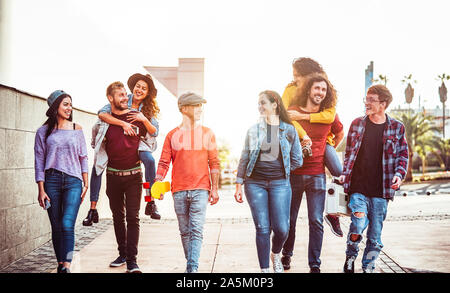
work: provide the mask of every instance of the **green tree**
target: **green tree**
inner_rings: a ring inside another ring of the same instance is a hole
[[[434,142],[433,143],[433,148],[431,152],[434,154],[439,161],[442,168],[446,171],[450,170],[450,139],[445,140],[441,138],[440,139]]]
[[[433,144],[435,141],[436,132],[440,131],[439,127],[434,126],[432,122],[434,117],[420,113],[415,113],[411,111],[407,111],[405,112],[397,112],[391,113],[393,117],[398,119],[404,124],[405,128],[407,143],[408,143],[409,157],[408,171],[406,176],[405,181],[412,181],[412,159],[415,151],[420,151],[419,155],[421,158],[425,158],[422,155],[427,153],[431,151],[429,148],[434,146]],[[425,163],[422,161],[423,165]]]
[[[416,139],[415,151],[419,156],[421,158],[422,164],[422,175],[425,176],[426,169],[427,163],[426,158],[429,153],[434,153],[436,149],[436,145],[439,143],[440,139],[433,131],[430,131]]]
[[[436,79],[441,81],[441,85],[439,88],[440,101],[441,101],[443,108],[443,115],[442,120],[443,118],[442,130],[443,138],[445,138],[445,121],[446,117],[445,110],[445,103],[447,99],[447,89],[444,81],[450,79],[450,76],[443,73],[442,75],[438,75],[438,79]]]
[[[218,149],[218,157],[220,162],[220,166],[221,170],[222,170],[227,167],[230,163],[230,154],[231,152],[229,144],[225,141],[220,141],[218,144],[217,151]],[[223,186],[222,185],[222,172],[220,172],[219,183],[219,187]]]

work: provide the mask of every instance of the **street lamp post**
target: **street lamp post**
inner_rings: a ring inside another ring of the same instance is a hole
[[[439,88],[440,101],[442,102],[443,106],[443,139],[445,139],[445,103],[447,99],[447,89],[443,80],[442,79],[442,83],[440,87]]]

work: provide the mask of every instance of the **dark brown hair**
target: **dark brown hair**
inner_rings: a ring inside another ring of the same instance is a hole
[[[285,108],[283,104],[280,96],[277,92],[269,90],[265,90],[259,94],[259,96],[264,95],[271,103],[275,103],[277,104],[276,113],[280,118],[283,122],[290,124],[292,124],[292,123]]]
[[[379,84],[378,84],[370,87],[367,92],[369,94],[373,94],[378,95],[378,98],[380,102],[385,102],[386,104],[386,109],[392,101],[393,99],[392,95],[388,88],[386,86]]]
[[[293,61],[292,65],[300,76],[304,77],[307,75],[314,73],[325,73],[325,72],[320,64],[316,61],[310,58],[306,57],[300,57],[302,58],[298,58]]]
[[[50,108],[50,110],[48,113],[48,118],[44,123],[43,125],[47,125],[47,129],[45,135],[44,141],[46,142],[48,137],[50,136],[54,129],[58,128],[58,122],[57,118],[58,114],[58,110],[60,105],[65,98],[68,97],[72,100],[71,96],[67,94],[62,94],[64,95],[59,96],[53,103]],[[70,117],[66,120],[72,121],[73,119],[73,112],[72,110]]]
[[[293,61],[292,66],[300,76],[305,77],[310,74],[315,73],[320,73],[327,77],[325,72],[321,65],[318,62],[311,58],[305,57],[300,57],[302,58],[297,58]],[[292,81],[288,86],[296,85],[296,81]]]
[[[327,85],[327,91],[325,99],[321,102],[320,107],[320,111],[329,108],[335,107],[337,102],[337,96],[336,91],[333,86],[323,74],[318,73],[314,73],[307,76],[305,82],[302,83],[301,87],[297,89],[296,95],[294,99],[294,104],[302,107],[306,107],[308,99],[309,99],[312,86],[316,82],[325,82]]]

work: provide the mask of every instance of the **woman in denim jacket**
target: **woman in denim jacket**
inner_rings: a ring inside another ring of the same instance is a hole
[[[251,210],[256,230],[256,243],[259,262],[262,272],[269,272],[269,255],[272,260],[274,271],[280,273],[284,271],[281,261],[280,252],[288,236],[291,195],[290,179],[290,172],[302,166],[303,162],[301,149],[298,135],[289,118],[278,93],[271,91],[265,91],[259,94],[258,108],[261,115],[261,121],[249,129],[246,136],[245,145],[239,163],[236,184],[235,198],[238,203],[243,203],[242,184],[245,184],[245,194]],[[270,238],[271,230],[275,231],[272,240],[272,253],[270,253]]]
[[[137,135],[131,125],[132,121],[139,121],[144,124],[148,132],[147,137],[154,138],[158,135],[159,129],[159,124],[155,118],[160,111],[156,103],[157,90],[154,85],[152,78],[149,74],[144,75],[137,73],[129,77],[127,84],[132,93],[129,97],[128,104],[129,109],[135,110],[128,115],[130,124],[115,118],[111,115],[111,107],[109,104],[100,109],[98,113],[100,119],[106,123],[123,127],[124,134],[133,136]],[[154,183],[155,173],[156,172],[155,163],[152,153],[156,148],[156,140],[153,139],[153,145],[149,145],[151,140],[147,139],[139,144],[139,156],[145,167],[145,176],[146,182],[150,182],[150,186]],[[101,186],[101,179],[102,173],[97,173],[94,165],[92,172],[91,179],[91,189],[90,194],[91,208],[83,222],[83,226],[90,226],[94,223],[98,223],[98,214],[96,207]],[[153,200],[147,203],[145,214],[150,216],[154,219],[161,219],[156,206]],[[91,146],[95,149],[95,144]]]

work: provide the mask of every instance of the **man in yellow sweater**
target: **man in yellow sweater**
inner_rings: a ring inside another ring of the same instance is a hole
[[[293,63],[293,80],[286,88],[282,96],[283,105],[287,108],[295,102],[298,88],[305,79],[305,77],[313,73],[319,73],[327,77],[325,72],[320,64],[311,58],[302,57],[297,59]],[[336,117],[336,107],[325,109],[318,113],[304,114],[294,110],[288,110],[289,116],[300,137],[302,148],[308,149],[312,142],[311,139],[301,125],[295,120],[306,120],[311,123],[332,124]],[[330,132],[327,137],[327,142],[325,156],[325,165],[333,176],[338,177],[342,174],[342,165],[336,153],[335,149],[343,139],[344,135],[343,130],[338,133],[334,133]],[[331,215],[326,215],[325,220],[330,227],[333,234],[339,237],[343,237],[343,233],[340,227],[339,217]],[[283,264],[286,270],[290,268],[289,259],[283,259]],[[334,94],[336,93],[333,87]]]

